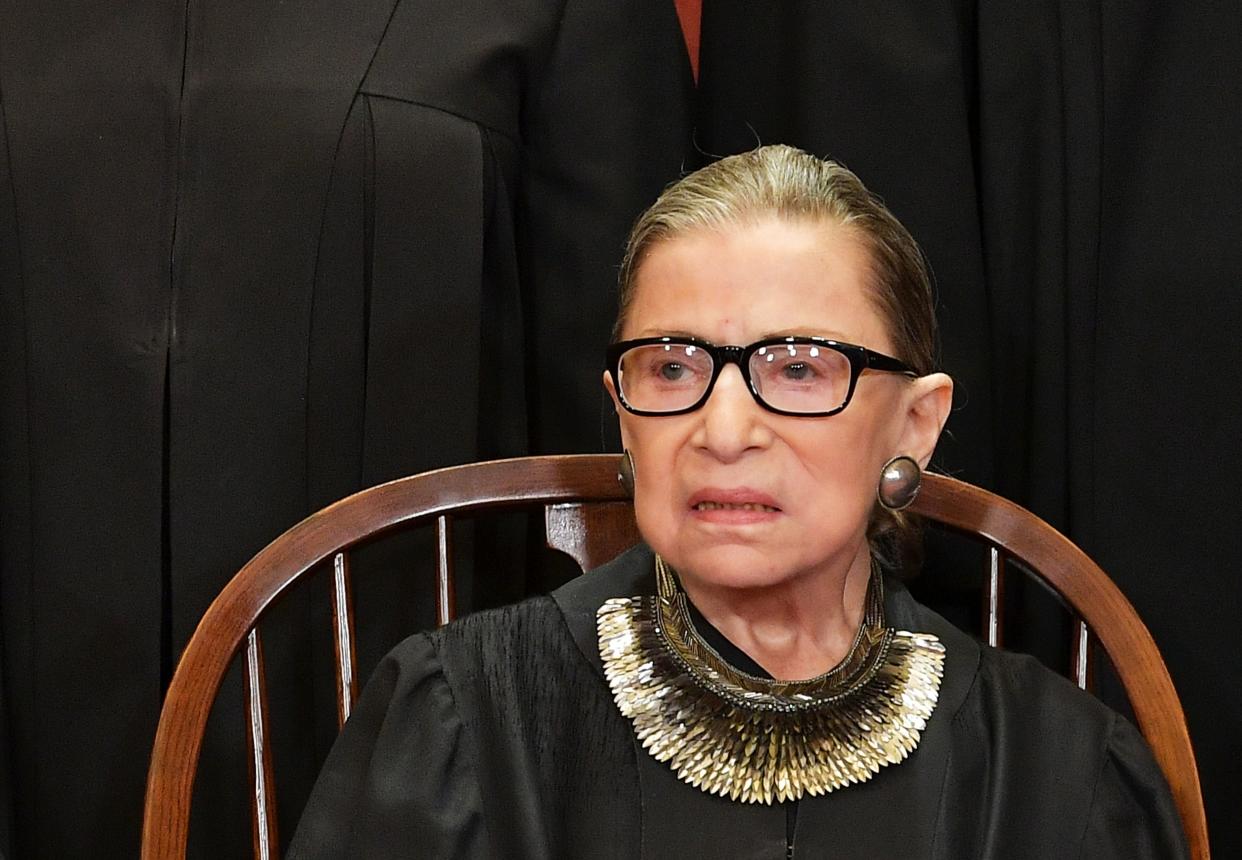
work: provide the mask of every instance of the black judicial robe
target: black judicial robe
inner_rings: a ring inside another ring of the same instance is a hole
[[[0,615],[5,743],[0,771],[11,765],[12,814],[0,808],[0,850],[9,823],[14,856],[135,857],[144,779],[164,678],[203,612],[233,572],[270,539],[320,506],[369,484],[442,465],[535,451],[590,450],[599,446],[599,358],[615,309],[615,267],[630,220],[681,168],[690,74],[672,0],[194,0],[182,1],[4,3],[0,33]],[[335,728],[300,717],[331,688],[312,686],[283,637],[268,636],[277,712],[278,800],[299,809]],[[200,783],[233,799],[226,815],[211,798],[197,806],[193,838],[207,856],[240,856],[249,846],[238,687],[225,685],[221,723],[233,746],[207,745]],[[396,624],[431,623],[431,604],[362,583],[361,606],[412,606]],[[518,581],[481,584],[508,600],[525,593]],[[321,620],[296,602],[287,609],[299,627]]]
[[[1187,853],[1168,787],[1139,734],[1128,722],[1031,658],[980,646],[892,583],[886,597],[890,625],[939,635],[948,652],[938,705],[918,747],[906,762],[884,768],[870,781],[815,798],[774,806],[730,802],[684,784],[644,751],[614,704],[602,673],[595,633],[596,610],[607,597],[654,593],[653,556],[641,546],[543,598],[465,618],[445,629],[408,639],[382,662],[327,762],[290,850],[292,860],[347,857],[592,857],[785,858],[791,841],[793,857],[902,858],[1177,858]]]

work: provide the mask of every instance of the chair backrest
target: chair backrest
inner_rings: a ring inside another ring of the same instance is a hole
[[[185,857],[192,790],[208,714],[229,663],[243,650],[255,858],[275,860],[278,847],[262,646],[257,623],[274,601],[313,569],[331,563],[338,720],[347,719],[360,685],[354,662],[354,624],[350,580],[350,549],[376,536],[402,527],[433,523],[437,537],[437,620],[443,625],[456,614],[451,549],[454,518],[496,509],[543,507],[548,545],[573,557],[586,570],[606,562],[639,540],[632,508],[616,478],[618,457],[610,454],[523,458],[459,466],[408,477],[362,491],[305,519],[267,546],[236,575],[210,607],[184,651],[168,691],[157,732],[147,785],[142,854],[144,860]],[[1072,678],[1089,687],[1092,649],[1099,644],[1114,665],[1142,731],[1169,782],[1195,858],[1208,858],[1207,830],[1196,766],[1181,705],[1154,641],[1130,604],[1105,573],[1068,539],[1030,512],[985,490],[950,478],[928,474],[912,511],[982,542],[989,548],[984,576],[984,630],[990,644],[1003,645],[1003,592],[1007,565],[1013,560],[1060,594],[1074,616]]]

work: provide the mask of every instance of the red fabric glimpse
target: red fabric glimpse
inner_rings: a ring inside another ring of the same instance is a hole
[[[702,0],[674,0],[689,55],[693,75],[696,85],[698,81],[702,6]]]

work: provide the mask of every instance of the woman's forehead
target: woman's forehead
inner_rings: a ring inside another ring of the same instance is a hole
[[[635,292],[623,333],[626,338],[660,334],[691,334],[720,342],[749,342],[762,337],[789,334],[811,334],[880,347],[888,340],[885,326],[872,300],[870,255],[852,230],[830,222],[783,221],[775,218],[759,222],[691,232],[667,239],[651,248],[638,273]]]

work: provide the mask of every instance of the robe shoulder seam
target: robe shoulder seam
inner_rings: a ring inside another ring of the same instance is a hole
[[[484,786],[480,779],[480,770],[478,759],[479,744],[474,731],[459,705],[459,698],[441,657],[442,637],[436,636],[434,631],[419,634],[425,637],[432,651],[436,665],[435,672],[439,677],[449,695],[454,715],[464,738],[469,737],[468,766],[479,802],[478,812],[483,834],[483,840],[489,847],[493,856],[499,856],[492,835],[492,830],[488,825],[486,804],[482,801],[485,795]]]
[[[1086,847],[1086,840],[1095,811],[1104,771],[1113,757],[1111,743],[1119,717],[1114,711],[1110,716],[1105,736],[1104,752],[1097,767],[1091,794],[1091,800],[1082,821],[1082,831],[1079,836],[1076,856],[1080,858],[1085,857],[1083,853]]]

